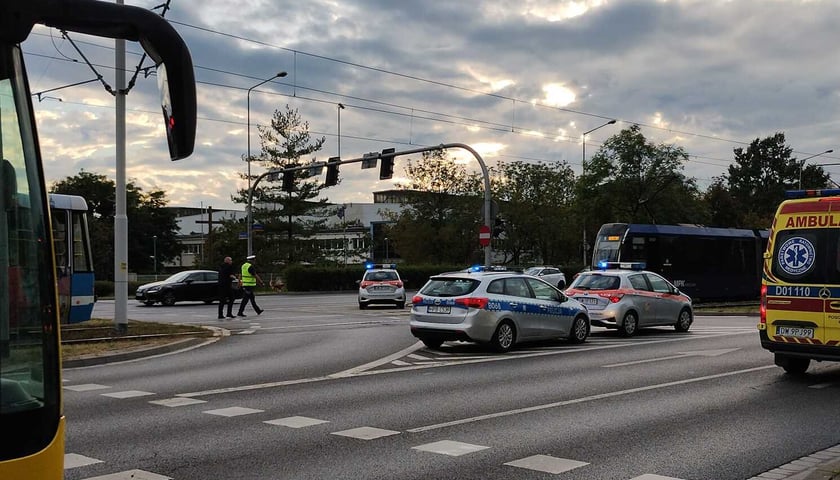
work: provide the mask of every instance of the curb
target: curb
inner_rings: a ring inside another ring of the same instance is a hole
[[[179,339],[166,344],[107,354],[69,359],[62,362],[62,368],[74,368],[100,365],[138,359],[151,356],[177,352],[181,350],[186,350],[214,343],[222,339],[222,337],[230,335],[230,331],[222,328],[209,326],[201,327],[213,331],[213,337],[194,337]]]

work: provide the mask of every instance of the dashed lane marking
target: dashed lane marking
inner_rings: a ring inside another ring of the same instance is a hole
[[[206,401],[197,399],[180,397],[178,398],[173,398],[161,400],[150,401],[149,403],[168,407],[178,407],[202,403],[206,403]]]
[[[629,480],[681,480],[683,479],[652,474],[643,474],[645,475],[637,476]]]
[[[265,412],[262,410],[255,409],[242,407],[229,407],[225,408],[205,411],[202,413],[213,415],[228,417],[232,417]]]
[[[172,477],[169,477],[141,470],[130,470],[128,471],[121,472],[100,476],[87,478],[82,480],[172,480]]]
[[[112,387],[98,384],[81,384],[77,385],[64,386],[63,388],[67,390],[78,392],[82,392],[99,390],[108,389]]]

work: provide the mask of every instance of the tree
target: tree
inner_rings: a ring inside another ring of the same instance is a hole
[[[253,236],[254,251],[260,254],[264,265],[275,263],[292,263],[299,260],[314,261],[321,256],[316,243],[301,240],[312,236],[324,226],[326,219],[312,219],[325,215],[327,198],[317,200],[324,186],[320,179],[308,177],[307,170],[294,172],[293,188],[291,192],[283,192],[279,184],[261,183],[254,193],[253,206],[253,219],[264,226],[264,231]],[[287,105],[285,111],[275,110],[269,126],[259,127],[261,150],[258,156],[252,158],[266,168],[286,168],[301,164],[301,159],[320,150],[325,142],[325,137],[313,140],[310,135],[308,122],[303,121],[298,111]],[[235,201],[247,204],[248,191],[241,191]]]
[[[176,238],[178,228],[174,211],[166,208],[167,203],[165,193],[159,189],[146,194],[138,187],[130,182],[126,186],[126,212],[128,219],[128,257],[132,271],[149,272],[154,271],[154,254],[156,250],[159,271],[162,263],[172,260],[180,254],[180,246]],[[116,183],[105,176],[82,170],[75,176],[53,183],[50,192],[83,196],[89,207],[89,228],[94,259],[94,267],[97,278],[114,280],[114,224]]]
[[[613,222],[666,224],[679,223],[701,223],[708,217],[695,181],[682,175],[683,163],[689,158],[682,147],[664,144],[655,145],[647,141],[638,125],[634,125],[609,138],[593,157],[585,172],[579,179],[577,193],[577,204],[580,211],[584,212],[588,221],[587,228],[594,233],[601,224]]]
[[[388,228],[387,236],[392,247],[404,260],[414,263],[471,263],[481,257],[476,233],[483,222],[482,210],[483,196],[479,194],[483,189],[479,175],[468,174],[465,167],[447,158],[444,149],[430,152],[423,152],[421,161],[415,162],[409,161],[405,170],[410,182],[400,188],[405,191],[404,211],[391,217],[395,223]]]
[[[535,164],[516,161],[499,165],[493,169],[493,198],[499,202],[499,215],[504,221],[504,232],[494,243],[494,250],[505,253],[508,262],[518,265],[528,263],[565,264],[576,260],[578,228],[568,220],[573,217],[572,208],[575,176],[567,163],[561,162],[548,164],[540,162]]]
[[[776,208],[783,199],[785,190],[798,189],[801,162],[791,156],[794,150],[786,145],[784,133],[779,132],[771,137],[753,140],[746,149],[740,148],[734,149],[735,163],[728,168],[727,182],[738,216],[739,226],[751,228],[768,228],[771,224]],[[811,188],[822,188],[828,186],[829,177],[818,165],[807,165],[802,172],[803,184]]]

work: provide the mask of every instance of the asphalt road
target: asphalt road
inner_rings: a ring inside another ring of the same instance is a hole
[[[216,305],[190,304],[162,307],[129,306],[129,318],[221,325],[232,333],[214,344],[184,352],[123,363],[65,370],[65,402],[68,420],[66,479],[195,479],[465,479],[660,480],[742,480],[840,442],[837,395],[840,390],[840,364],[814,364],[804,378],[791,377],[772,364],[772,356],[759,347],[754,317],[699,317],[686,335],[667,328],[651,329],[629,340],[597,327],[586,344],[579,346],[560,341],[526,345],[502,356],[478,346],[450,343],[437,353],[426,349],[408,333],[408,311],[380,308],[358,311],[354,295],[259,296],[265,314],[222,323],[216,320]],[[108,302],[99,302],[94,316],[107,316]]]

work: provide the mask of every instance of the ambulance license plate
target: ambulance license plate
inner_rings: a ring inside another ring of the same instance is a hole
[[[428,305],[427,308],[427,313],[448,314],[452,311],[450,306]]]
[[[814,328],[790,327],[786,327],[778,326],[776,332],[777,335],[790,337],[803,338],[814,338]]]

